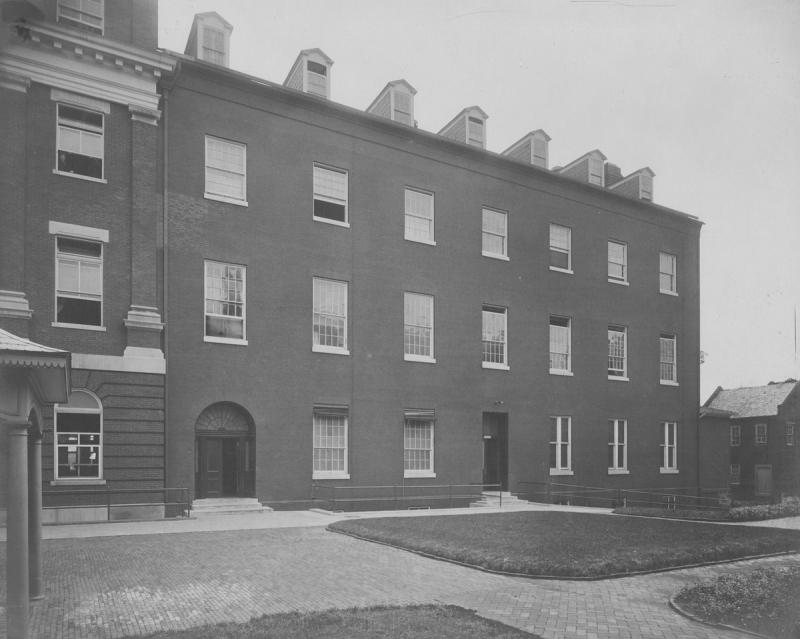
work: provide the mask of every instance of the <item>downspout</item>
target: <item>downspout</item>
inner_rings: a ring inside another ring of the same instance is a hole
[[[169,372],[170,364],[168,331],[169,327],[168,314],[169,305],[168,288],[168,151],[168,96],[170,87],[164,86],[163,96],[162,123],[163,140],[162,145],[162,223],[163,227],[162,234],[163,249],[162,253],[163,319],[164,326],[163,337],[163,342],[165,365],[164,390],[164,460],[163,475],[164,487],[168,488],[168,461],[169,439],[168,435],[169,413]]]

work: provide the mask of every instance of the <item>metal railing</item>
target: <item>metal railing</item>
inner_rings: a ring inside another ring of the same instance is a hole
[[[347,485],[333,485],[312,483],[312,501],[327,505],[327,510],[339,510],[359,504],[379,509],[408,509],[438,507],[451,507],[455,505],[471,503],[482,498],[497,499],[498,506],[502,506],[502,493],[500,484],[474,484],[374,485],[351,486]]]
[[[122,516],[127,512],[164,506],[164,518],[173,518],[188,517],[191,508],[188,488],[132,488],[128,489],[116,488],[103,488],[101,489],[63,489],[42,491],[42,504],[44,509],[55,508],[63,509],[78,508],[104,508],[107,520],[129,518]]]

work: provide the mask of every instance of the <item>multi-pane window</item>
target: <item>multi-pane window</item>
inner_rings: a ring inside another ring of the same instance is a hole
[[[552,416],[550,419],[550,430],[551,434],[550,449],[550,474],[561,474],[572,470],[571,459],[571,417],[567,416]]]
[[[640,198],[645,200],[652,201],[653,197],[653,180],[652,176],[646,173],[642,173],[639,177],[640,191]]]
[[[63,237],[56,237],[56,302],[55,319],[56,323],[89,326],[102,326],[103,318],[103,248],[101,243]]]
[[[662,422],[663,434],[663,440],[661,445],[662,449],[662,461],[661,472],[675,472],[678,470],[677,459],[677,422]]]
[[[102,477],[102,406],[94,396],[86,391],[75,390],[70,393],[68,404],[56,404],[54,408],[55,452],[55,479],[98,479]]]
[[[741,479],[741,465],[738,463],[731,463],[730,466],[730,475],[729,484],[739,484]]]
[[[467,128],[468,143],[475,146],[482,147],[484,146],[484,130],[485,126],[484,121],[479,118],[472,117],[468,117]]]
[[[482,361],[484,367],[493,368],[507,368],[508,363],[507,354],[507,308],[484,305],[482,309]]]
[[[392,95],[393,97],[394,113],[393,120],[409,125],[413,125],[412,102],[411,96],[405,93],[398,91],[393,91]]]
[[[246,338],[245,325],[245,284],[246,268],[242,265],[205,261],[205,341],[242,341]]]
[[[794,428],[795,424],[792,422],[788,422],[785,424],[784,435],[784,441],[786,446],[794,446]]]
[[[755,445],[763,445],[767,444],[767,424],[763,423],[756,423],[755,426]]]
[[[309,60],[307,63],[307,92],[318,95],[323,97],[327,97],[327,67],[323,64]]]
[[[434,243],[434,198],[433,194],[405,188],[405,239],[428,243]]]
[[[99,112],[65,104],[57,104],[57,171],[99,179],[104,178],[104,115]]]
[[[627,379],[627,354],[626,350],[627,334],[627,330],[625,327],[613,326],[608,326],[608,376],[611,378]]]
[[[571,322],[570,318],[557,316],[550,316],[549,323],[549,367],[550,373],[562,374],[571,372]]]
[[[348,198],[348,175],[346,171],[314,164],[313,171],[313,218],[324,221],[331,221],[346,224],[348,220],[347,204]]]
[[[428,295],[405,292],[404,297],[404,351],[405,359],[412,360],[432,361],[434,356],[434,298]]]
[[[668,334],[661,334],[659,339],[660,347],[660,359],[659,363],[660,369],[660,382],[663,383],[673,384],[677,383],[676,350],[676,336]]]
[[[346,477],[348,470],[348,412],[347,408],[329,407],[315,407],[313,415],[313,472],[312,477],[316,479],[325,478]]]
[[[622,472],[627,471],[627,421],[623,419],[610,419],[608,422],[608,467],[609,473]]]
[[[741,425],[737,424],[730,424],[730,446],[737,447],[741,445]]]
[[[58,0],[58,21],[68,23],[72,26],[83,28],[93,32],[102,34],[103,30],[103,0]]]
[[[659,289],[661,293],[677,294],[677,258],[675,255],[661,252],[659,255]]]
[[[205,195],[239,203],[246,203],[246,145],[206,135],[205,140]]]
[[[406,411],[404,425],[404,477],[423,476],[430,476],[434,471],[434,411]]]
[[[627,266],[627,244],[608,240],[608,278],[610,281],[623,282],[627,282],[628,277]]]
[[[507,257],[507,213],[491,209],[484,208],[482,211],[482,254],[495,257]]]
[[[220,65],[225,65],[225,35],[221,30],[209,27],[203,27],[203,34],[202,59],[209,62]]]
[[[549,228],[550,234],[549,244],[550,256],[550,267],[557,270],[571,271],[571,228],[551,223]]]
[[[589,157],[588,161],[589,179],[589,183],[601,186],[604,186],[604,161],[598,157]]]
[[[346,282],[317,278],[313,278],[313,349],[320,351],[347,353],[347,308],[348,286]]]

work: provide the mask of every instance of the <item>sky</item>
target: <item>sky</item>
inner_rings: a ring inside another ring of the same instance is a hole
[[[403,78],[416,87],[415,115],[421,129],[436,132],[464,107],[478,104],[487,114],[487,149],[500,153],[530,130],[542,128],[550,135],[550,166],[562,166],[597,147],[626,174],[648,165],[655,173],[654,201],[700,218],[705,224],[701,233],[701,402],[717,387],[753,386],[800,376],[800,152],[800,4],[797,0],[403,0],[160,0],[159,47],[183,53],[194,13],[216,11],[232,25],[230,68],[281,84],[300,50],[320,47],[333,61],[330,100],[364,110],[388,81]]]

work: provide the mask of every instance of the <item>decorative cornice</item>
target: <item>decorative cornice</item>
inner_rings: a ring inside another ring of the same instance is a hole
[[[159,122],[161,114],[161,111],[157,109],[147,109],[130,103],[128,106],[131,118],[132,121],[145,123],[150,125],[157,126]]]
[[[0,87],[23,93],[27,93],[27,91],[30,86],[30,79],[21,75],[5,72],[0,72]]]

